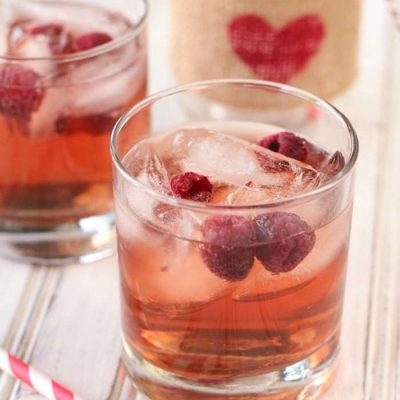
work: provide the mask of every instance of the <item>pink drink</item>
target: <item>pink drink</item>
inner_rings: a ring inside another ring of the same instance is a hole
[[[120,158],[116,159],[115,200],[122,293],[123,344],[125,364],[137,388],[153,400],[173,399],[312,399],[330,382],[338,349],[352,206],[351,179],[344,179],[351,152],[339,142],[322,147],[320,136],[307,136],[311,126],[304,125],[305,135],[246,119],[217,122],[191,121],[141,141],[129,149],[118,146],[134,124],[136,114],[132,112],[117,127],[112,143]],[[187,89],[220,88],[224,82],[204,82],[170,92],[177,97]],[[157,100],[169,110],[172,95]],[[148,108],[136,106],[137,117]],[[334,125],[327,119],[326,132]],[[251,86],[245,81],[246,91]]]
[[[125,14],[83,3],[63,2],[54,3],[30,1],[22,3],[14,2],[0,3],[1,20],[0,27],[0,144],[0,222],[8,226],[3,231],[16,230],[53,230],[62,224],[79,222],[83,218],[106,215],[112,208],[111,163],[108,147],[111,130],[120,115],[136,102],[144,98],[146,91],[146,51],[143,31],[135,32],[140,18],[131,18],[131,10]],[[75,256],[75,251],[89,252],[94,250],[69,244],[61,250],[48,243],[41,243],[41,250],[35,245],[25,252],[25,256],[44,258]],[[132,137],[140,137],[147,129],[147,119],[144,114]]]
[[[276,269],[263,264],[262,259],[255,257],[250,270],[243,279],[232,280],[211,270],[204,252],[204,220],[190,220],[191,216],[176,215],[176,210],[153,204],[151,217],[147,208],[152,206],[127,193],[128,204],[116,203],[119,222],[119,249],[123,294],[124,335],[128,346],[142,358],[158,367],[185,377],[215,381],[271,372],[297,362],[316,352],[329,352],[337,346],[338,334],[342,304],[350,222],[350,205],[333,218],[326,215],[323,209],[302,210],[301,217],[315,237],[315,242],[302,260],[291,271],[286,271],[284,265]],[[300,193],[320,184],[321,180],[330,179],[324,172],[331,155],[308,144],[308,161],[314,163],[315,168],[294,160],[275,158],[274,162],[290,162],[293,172],[264,172],[256,152],[268,157],[267,151],[253,146],[244,149],[246,143],[234,140],[223,148],[226,137],[212,138],[218,134],[199,129],[159,137],[139,144],[123,162],[138,180],[165,194],[169,194],[171,177],[190,171],[209,177],[213,187],[209,203],[232,205],[253,205]],[[222,132],[243,137],[255,143],[267,133],[280,131],[271,127],[239,124],[214,125]],[[168,219],[175,232],[163,233],[161,227]],[[282,245],[282,240],[275,240],[272,236],[268,245],[276,248]],[[187,218],[185,227],[175,225],[174,218]],[[247,246],[257,251],[263,246],[253,242]],[[220,161],[237,157],[229,166]],[[135,221],[131,217],[132,208],[139,214]],[[144,160],[140,165],[134,163],[137,159]],[[185,229],[189,232],[182,232],[174,229]],[[234,266],[236,260],[228,260]]]

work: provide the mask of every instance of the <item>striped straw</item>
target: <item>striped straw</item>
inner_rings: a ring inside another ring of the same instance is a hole
[[[0,369],[15,377],[32,388],[36,391],[44,396],[48,399],[55,400],[83,400],[72,392],[43,374],[37,371],[5,350],[0,347]]]

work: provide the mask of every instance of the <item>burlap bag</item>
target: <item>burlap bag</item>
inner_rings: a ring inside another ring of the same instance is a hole
[[[330,99],[345,90],[351,83],[356,75],[357,65],[357,48],[360,4],[359,0],[171,0],[171,37],[170,56],[173,73],[179,83],[218,78],[247,78],[272,80],[303,88],[321,97]],[[234,96],[228,90],[212,95],[215,99],[237,106],[245,107],[258,106],[277,106],[276,104],[268,104],[268,100],[264,95],[262,100],[250,92],[241,96]]]

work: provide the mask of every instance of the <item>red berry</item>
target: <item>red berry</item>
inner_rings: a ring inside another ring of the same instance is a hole
[[[15,117],[29,118],[31,113],[37,111],[42,101],[44,94],[44,88],[40,85],[41,76],[31,69],[17,65],[5,65],[0,67],[0,111],[8,116]]]
[[[304,139],[297,136],[292,133],[284,131],[271,135],[262,138],[258,143],[259,145],[272,151],[279,153],[283,155],[297,160],[303,162],[305,161],[307,154],[306,142]]]
[[[86,34],[77,37],[74,41],[72,46],[75,51],[85,51],[106,43],[112,40],[111,36],[105,33],[101,32],[94,32]]]
[[[284,212],[275,212],[262,215],[257,217],[253,220],[253,224],[257,242],[265,243],[256,248],[256,256],[268,271],[275,273],[289,272],[293,269],[311,252],[316,240],[315,234],[309,225],[296,214]]]
[[[172,191],[175,195],[184,199],[189,199],[191,200],[204,202],[209,201],[211,196],[213,187],[211,183],[207,177],[193,172],[187,172],[182,174],[174,176],[170,182]]]
[[[219,277],[228,281],[239,281],[244,279],[249,273],[252,267],[254,259],[254,248],[251,246],[254,241],[254,235],[251,223],[248,219],[240,216],[233,216],[215,215],[206,219],[203,225],[203,235],[205,243],[201,245],[201,255],[203,260],[212,273]]]

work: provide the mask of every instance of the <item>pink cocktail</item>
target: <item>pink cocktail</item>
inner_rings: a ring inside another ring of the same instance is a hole
[[[110,252],[112,233],[112,217],[111,162],[108,149],[109,138],[113,126],[122,113],[146,95],[146,53],[144,25],[147,5],[141,0],[135,0],[124,8],[101,8],[90,3],[30,1],[26,2],[0,2],[1,21],[0,26],[0,235],[2,254],[41,262],[74,259],[95,258]],[[146,130],[147,119],[144,114],[134,135],[138,138]]]
[[[298,90],[274,84],[251,81],[212,81],[191,85],[161,94],[139,104],[117,125],[113,139],[118,246],[122,291],[123,338],[125,363],[138,389],[153,399],[259,399],[313,398],[329,382],[338,350],[352,206],[352,170],[357,154],[357,140],[347,120],[329,104]],[[152,136],[128,148],[124,139],[141,113],[149,109],[155,120],[163,106],[170,111],[172,102],[181,103],[228,87],[236,91],[253,91],[270,96],[284,96],[293,107],[293,99],[299,102],[292,115],[298,115],[302,106],[312,104],[321,110],[320,119],[298,124],[299,118],[290,118],[281,111],[266,113],[264,121],[254,121],[242,110],[221,119],[221,113],[208,110],[183,120],[182,115],[174,114],[167,120],[162,120]]]

